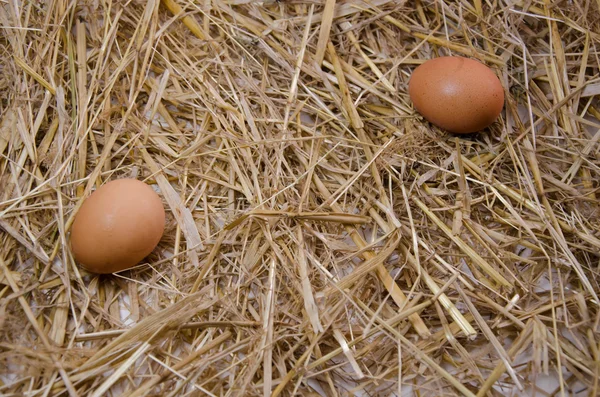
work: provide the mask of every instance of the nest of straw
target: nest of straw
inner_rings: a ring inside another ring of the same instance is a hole
[[[0,4],[0,379],[0,394],[7,396],[112,395],[314,396],[467,395],[598,395],[600,367],[599,254],[600,3],[596,0],[562,1],[397,1],[381,0],[265,1],[227,0],[36,1],[2,0]],[[76,265],[68,248],[69,228],[79,205],[100,184],[119,177],[137,177],[159,190],[169,216],[165,235],[155,252],[136,268],[109,276],[90,275]],[[469,136],[452,136],[428,124],[413,110],[406,90],[411,71],[427,59],[448,54],[472,57],[492,66],[507,90],[503,116],[488,130]]]

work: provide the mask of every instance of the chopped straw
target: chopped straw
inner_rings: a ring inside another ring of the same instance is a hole
[[[8,396],[403,396],[600,395],[600,0],[521,1],[246,0],[0,1],[0,394]],[[168,215],[164,236],[155,251],[136,267],[113,275],[91,275],[76,264],[68,246],[70,227],[84,200],[104,182],[125,177],[138,178],[158,190]],[[494,70],[506,91],[505,107],[497,123],[475,135],[454,136],[432,126],[414,111],[406,88],[413,69],[430,58],[455,54],[477,59]]]

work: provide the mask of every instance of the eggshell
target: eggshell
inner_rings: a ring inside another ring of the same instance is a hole
[[[151,253],[160,241],[165,227],[165,211],[160,198],[151,187],[140,181],[133,179],[120,179],[105,184],[87,198],[76,215],[71,231],[70,241],[71,249],[77,262],[87,270],[94,273],[114,273],[134,266]]]
[[[415,108],[423,117],[436,126],[454,133],[470,133],[482,130],[492,124],[501,113],[504,103],[504,90],[498,78],[491,69],[479,62],[468,58],[460,57],[440,57],[425,62],[414,70],[409,82],[409,94]]]

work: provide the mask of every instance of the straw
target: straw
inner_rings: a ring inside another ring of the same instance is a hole
[[[175,0],[75,2],[0,1],[0,395],[156,396],[303,396],[598,395],[600,391],[600,290],[599,286],[600,218],[600,1],[490,1],[290,0]],[[134,267],[113,275],[91,275],[76,262],[69,245],[71,225],[88,196],[105,182],[133,177],[151,186],[161,196],[167,216],[163,238],[150,255]],[[414,69],[430,59],[447,55],[467,56],[490,66],[505,90],[504,111],[495,123],[477,134],[452,135],[432,125],[414,110],[407,86]]]

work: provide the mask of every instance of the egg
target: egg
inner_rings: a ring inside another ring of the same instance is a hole
[[[425,62],[415,69],[409,81],[409,94],[415,108],[425,119],[437,126],[450,132],[461,134],[476,132],[488,127],[497,119],[501,112],[504,104],[504,90],[498,78],[492,70],[478,61],[463,57],[450,56],[436,58]]]
[[[165,225],[165,211],[160,197],[150,186],[136,179],[118,179],[105,184],[99,188],[86,199],[75,216],[70,235],[70,246],[75,259],[82,267],[93,273],[105,274],[121,271],[136,265],[153,251],[161,239]]]

